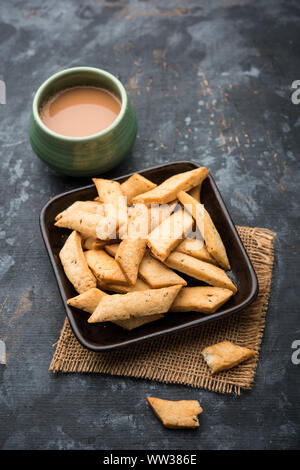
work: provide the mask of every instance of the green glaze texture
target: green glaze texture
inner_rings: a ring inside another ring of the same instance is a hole
[[[63,174],[74,176],[95,176],[108,171],[120,163],[133,146],[137,131],[137,122],[135,112],[129,100],[124,87],[116,77],[109,73],[100,69],[88,67],[76,67],[59,72],[51,77],[41,85],[34,98],[29,130],[30,141],[33,149],[39,158],[48,165]],[[75,86],[97,86],[107,89],[116,95],[121,100],[121,110],[115,121],[105,130],[87,137],[67,137],[52,131],[42,122],[39,113],[41,106],[52,96],[61,90]]]

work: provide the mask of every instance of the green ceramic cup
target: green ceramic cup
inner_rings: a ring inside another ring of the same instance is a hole
[[[63,174],[74,176],[95,176],[108,171],[120,163],[133,146],[137,131],[137,124],[135,112],[130,102],[125,89],[121,82],[113,75],[103,70],[89,67],[77,67],[64,70],[52,76],[41,85],[34,98],[29,132],[31,145],[38,157],[48,165]],[[106,129],[98,133],[85,137],[67,137],[50,130],[42,121],[39,115],[40,107],[54,94],[64,89],[79,85],[96,86],[107,89],[118,97],[121,102],[121,110],[114,122]]]

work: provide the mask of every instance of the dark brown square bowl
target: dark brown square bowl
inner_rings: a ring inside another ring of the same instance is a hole
[[[202,201],[209,212],[224,242],[232,268],[229,274],[238,287],[238,293],[216,313],[209,315],[203,315],[195,312],[166,314],[164,318],[140,327],[131,331],[127,331],[112,323],[89,324],[87,320],[90,315],[67,305],[67,299],[78,294],[65,275],[59,257],[59,253],[70,231],[53,226],[56,215],[77,200],[90,200],[97,196],[95,185],[91,185],[67,192],[59,195],[50,200],[41,211],[40,222],[42,235],[53,267],[60,292],[70,324],[79,342],[85,347],[94,351],[104,351],[129,345],[162,335],[178,331],[182,329],[201,325],[211,321],[216,321],[232,314],[240,311],[253,302],[257,295],[258,287],[257,277],[243,245],[211,174],[203,183],[201,194]],[[175,174],[191,170],[199,166],[195,163],[186,161],[167,164],[138,172],[158,184],[167,178]],[[131,175],[127,175],[115,179],[122,182]],[[190,285],[195,285],[195,281],[187,278]]]

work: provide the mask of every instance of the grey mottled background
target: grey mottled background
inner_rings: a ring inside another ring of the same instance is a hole
[[[300,78],[299,61],[300,4],[296,1],[215,0],[211,1],[92,1],[50,0],[46,2],[13,0],[0,5],[0,77],[7,85],[7,105],[0,105],[0,189],[1,195],[0,262],[1,301],[0,306],[0,338],[6,342],[8,354],[7,366],[0,365],[0,445],[5,449],[117,449],[176,449],[299,448],[299,404],[300,367],[291,363],[292,342],[300,337],[298,287],[299,273],[299,156],[300,106],[291,104],[291,82]],[[42,164],[34,155],[28,141],[28,121],[34,92],[43,81],[56,71],[75,65],[98,66],[118,75],[125,85],[136,109],[139,123],[139,134],[133,151],[123,163],[109,175],[114,176],[169,161],[191,159],[208,166],[215,177],[236,223],[269,228],[277,232],[276,255],[272,293],[255,385],[252,391],[243,393],[241,397],[219,395],[185,387],[102,375],[51,375],[48,368],[65,313],[39,231],[38,220],[41,207],[53,195],[88,182],[59,176]],[[201,417],[201,428],[196,431],[171,431],[162,427],[144,402],[147,394],[173,399],[193,398],[199,400],[205,411]]]

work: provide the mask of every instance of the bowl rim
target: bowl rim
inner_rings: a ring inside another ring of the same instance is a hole
[[[87,341],[80,332],[71,310],[68,306],[64,288],[62,284],[51,246],[47,235],[45,215],[48,208],[55,200],[78,191],[87,190],[93,188],[93,184],[80,187],[57,195],[48,201],[41,210],[39,222],[42,235],[52,267],[54,271],[56,280],[69,322],[74,333],[77,339],[83,347],[96,352],[101,352],[130,346],[146,340],[165,335],[174,333],[189,328],[206,324],[219,318],[221,319],[239,312],[249,306],[256,298],[258,294],[258,280],[255,270],[238,233],[228,210],[216,184],[210,172],[208,176],[211,182],[218,201],[222,209],[226,214],[228,223],[243,255],[249,271],[251,279],[251,289],[249,294],[239,305],[227,308],[222,311],[196,319],[189,321],[183,325],[179,326],[172,326],[162,331],[158,331],[150,333],[142,337],[129,338],[121,343],[105,345],[95,345]],[[196,161],[176,161],[135,171],[129,174],[119,176],[112,179],[117,181],[131,176],[135,173],[142,173],[146,171],[158,170],[177,164],[184,164],[199,168],[200,166]]]
[[[111,73],[99,68],[91,67],[81,66],[79,67],[74,67],[65,69],[54,74],[44,81],[37,90],[34,97],[32,107],[32,112],[34,119],[43,130],[46,133],[50,136],[59,140],[69,142],[87,142],[99,137],[105,136],[115,128],[123,118],[128,104],[128,97],[125,88],[119,79]],[[39,114],[38,103],[42,93],[47,89],[47,87],[59,78],[76,72],[91,72],[102,77],[104,76],[113,82],[119,90],[121,97],[121,108],[119,114],[110,126],[99,132],[87,136],[79,137],[65,136],[54,131],[53,131],[44,124]]]

